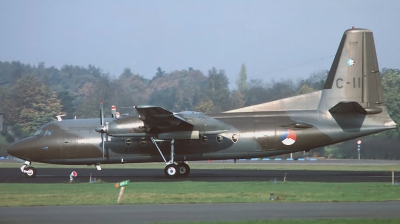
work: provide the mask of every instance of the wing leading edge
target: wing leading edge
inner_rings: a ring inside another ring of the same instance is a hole
[[[166,110],[163,108],[155,106],[146,105],[144,106],[136,106],[135,108],[139,114],[141,119],[146,127],[151,129],[152,128],[167,128],[173,126],[179,126],[192,127],[194,126],[190,123],[186,121],[187,120],[170,111]]]

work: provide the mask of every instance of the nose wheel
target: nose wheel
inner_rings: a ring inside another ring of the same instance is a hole
[[[24,168],[24,173],[25,177],[32,178],[34,178],[36,176],[36,172],[37,173],[35,168],[30,166],[28,166]]]
[[[21,169],[20,167],[22,173],[24,173],[25,177],[29,178],[33,178],[35,177],[37,173],[35,168],[31,166],[30,167],[31,163],[32,162],[27,161],[22,165]]]

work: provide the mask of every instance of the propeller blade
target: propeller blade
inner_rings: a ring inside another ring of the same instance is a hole
[[[104,137],[104,133],[101,134],[102,143],[102,147],[103,159],[105,155],[104,151],[105,153],[105,148]]]
[[[104,113],[103,106],[103,102],[101,99],[100,104],[100,122],[101,126],[104,126]]]

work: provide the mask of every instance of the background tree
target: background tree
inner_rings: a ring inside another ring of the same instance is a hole
[[[74,96],[68,91],[60,91],[57,95],[57,97],[60,101],[61,105],[61,110],[63,114],[64,112],[66,120],[67,119],[73,119],[76,114],[76,108],[74,102],[76,98],[76,96]]]
[[[153,80],[160,78],[166,74],[165,71],[162,70],[160,66],[159,68],[158,66],[157,71],[154,77],[153,76]]]
[[[111,100],[112,104],[116,105],[119,112],[123,114],[136,114],[136,112],[133,108],[133,106],[140,105],[148,104],[148,100],[151,93],[149,87],[150,80],[147,79],[137,74],[133,74],[130,69],[125,69],[123,73],[119,78],[113,81],[114,85],[114,93]]]
[[[238,90],[242,95],[246,94],[248,88],[247,77],[247,72],[245,64],[242,64],[238,77],[236,81],[236,85]]]
[[[0,113],[7,113],[8,111],[10,100],[10,93],[8,89],[4,86],[0,86]]]
[[[196,111],[205,113],[209,113],[213,112],[214,108],[214,105],[212,101],[206,97],[197,103],[197,104],[194,109]]]
[[[299,80],[298,83],[298,85],[299,87],[306,86],[310,87],[311,89],[318,90],[322,90],[326,80],[327,76],[329,72],[328,70],[321,70],[310,75],[308,78]]]
[[[209,70],[206,89],[206,93],[209,99],[213,101],[214,107],[213,112],[219,112],[230,109],[230,101],[229,103],[230,92],[228,87],[229,81],[225,74],[226,73],[222,70],[218,70],[215,68],[211,68],[213,69]]]
[[[55,116],[61,113],[61,105],[55,92],[50,89],[45,85],[34,75],[30,74],[19,79],[12,90],[12,101],[8,118],[13,123],[21,127],[22,134],[31,135],[42,125],[48,122],[55,120]]]
[[[231,108],[239,108],[244,106],[246,101],[248,88],[247,77],[247,73],[246,69],[245,64],[242,64],[238,77],[236,81],[237,90],[232,91],[231,96]]]
[[[178,111],[193,110],[201,99],[203,99],[204,93],[202,89],[205,85],[207,78],[203,73],[197,70],[190,71],[186,70],[182,70],[180,71],[176,71],[166,74],[161,77],[152,80],[150,84],[150,89],[151,94],[148,100],[149,104],[162,106],[166,108],[174,111]]]
[[[381,76],[382,78],[382,86],[384,94],[385,100],[385,105],[391,118],[398,124],[400,124],[400,70],[398,69],[383,69]],[[391,133],[386,132],[386,134],[388,134],[392,135],[396,133],[399,133],[399,126],[397,126],[396,131],[392,131]],[[398,138],[398,135],[393,136]]]
[[[269,92],[271,93],[269,94],[272,98],[273,96],[272,100],[276,100],[289,97],[295,95],[297,91],[296,84],[293,80],[289,79],[284,80],[278,81],[273,80]]]
[[[305,84],[301,86],[299,90],[298,90],[296,94],[299,95],[310,93],[316,91],[316,90],[310,87],[306,84]]]
[[[249,83],[249,87],[247,93],[247,97],[246,99],[245,106],[253,105],[263,103],[268,101],[268,90],[262,80],[258,79],[251,79]]]
[[[233,90],[231,93],[231,95],[230,99],[231,103],[230,108],[234,109],[243,107],[245,104],[244,96],[243,96],[242,92],[241,92],[237,90]]]

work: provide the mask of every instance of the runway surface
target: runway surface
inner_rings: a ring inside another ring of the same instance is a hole
[[[0,207],[0,223],[14,224],[15,223],[30,223],[34,224],[51,223],[94,223],[98,224],[107,223],[138,223],[165,222],[216,221],[267,220],[276,219],[310,219],[355,218],[369,219],[370,218],[379,219],[400,218],[400,202],[372,202],[368,203],[360,202],[347,202],[343,203],[262,203],[240,204],[235,203],[229,204],[176,204],[154,205],[133,205],[111,206],[74,206],[22,207]]]
[[[163,169],[106,169],[100,170],[83,168],[79,169],[69,168],[37,168],[38,175],[34,178],[26,178],[20,170],[15,168],[0,168],[0,183],[61,183],[69,181],[69,176],[73,170],[79,174],[74,180],[78,182],[89,182],[90,175],[95,178],[99,178],[103,181],[108,182],[118,182],[123,179],[130,179],[131,181],[150,182],[166,182],[187,180],[192,181],[225,182],[248,181],[264,181],[283,180],[286,173],[286,181],[322,182],[391,182],[391,172],[373,171],[306,171],[298,170],[294,171],[290,170],[249,170],[211,169],[193,169],[188,177],[171,179],[164,176]],[[400,181],[400,177],[397,172],[395,179]]]

